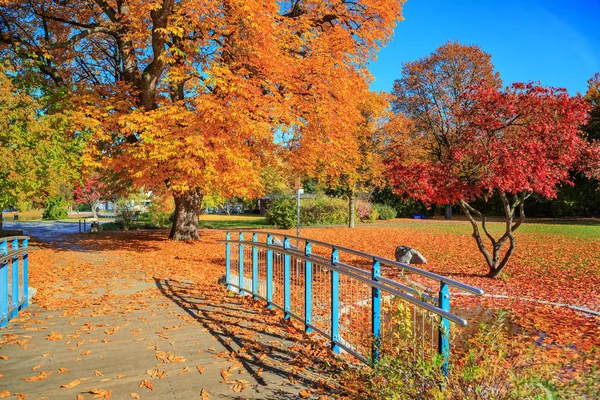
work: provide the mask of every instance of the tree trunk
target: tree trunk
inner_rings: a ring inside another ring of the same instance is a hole
[[[175,206],[175,219],[170,233],[169,238],[176,241],[193,240],[199,240],[198,227],[198,221],[201,211],[201,205],[203,196],[197,189],[180,194],[174,194]]]
[[[352,192],[348,197],[349,202],[348,206],[349,210],[349,225],[348,223],[349,228],[355,228],[355,200],[354,195]]]
[[[516,241],[513,234],[520,226],[525,219],[524,208],[524,202],[529,195],[524,193],[521,197],[516,195],[512,203],[510,202],[506,193],[500,192],[499,194],[504,206],[506,220],[505,225],[505,232],[500,238],[495,239],[488,230],[486,217],[479,211],[475,209],[466,202],[461,200],[459,204],[472,225],[473,231],[472,235],[475,240],[480,251],[483,255],[489,267],[487,277],[492,278],[496,278],[501,274],[515,250]],[[477,215],[481,220],[481,226],[491,245],[491,255],[485,245],[477,222],[473,216],[473,214]],[[518,206],[519,216],[515,222],[515,211]],[[508,244],[508,248],[503,249],[505,244]]]
[[[97,209],[98,207],[98,203],[94,202],[92,202],[91,205],[91,210],[93,215],[93,219],[98,220]]]
[[[444,215],[446,220],[451,220],[453,215],[452,212],[452,204],[446,204],[444,210]]]

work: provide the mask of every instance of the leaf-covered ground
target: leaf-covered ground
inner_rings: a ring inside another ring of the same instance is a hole
[[[33,242],[34,248],[30,254],[30,286],[37,290],[33,305],[0,331],[0,398],[153,398],[157,399],[176,398],[292,398],[328,395],[339,391],[331,377],[336,362],[321,342],[305,334],[301,329],[283,321],[279,312],[268,310],[248,297],[233,296],[217,283],[224,270],[224,247],[215,241],[223,236],[216,232],[208,232],[200,243],[167,242],[164,232],[108,233],[93,235],[66,235],[56,242]]]
[[[419,267],[482,288],[487,295],[498,296],[478,298],[456,294],[459,290],[453,289],[452,304],[460,315],[462,309],[468,319],[485,313],[481,309],[509,309],[515,322],[527,333],[561,345],[571,344],[586,350],[600,345],[600,319],[595,315],[560,306],[554,306],[543,302],[566,304],[591,310],[600,314],[600,225],[568,225],[528,223],[517,232],[517,250],[500,279],[493,280],[485,277],[487,267],[472,238],[469,225],[465,222],[423,221],[405,221],[392,225],[360,226],[352,230],[342,228],[328,229],[304,229],[301,235],[320,240],[330,242],[393,259],[396,246],[401,245],[417,248],[427,259],[428,263]],[[498,223],[492,225],[492,230],[499,230],[503,227]]]
[[[164,231],[67,235],[52,243],[34,243],[38,248],[30,254],[30,282],[38,290],[33,307],[0,332],[0,397],[19,393],[58,398],[68,397],[164,398],[185,387],[198,398],[251,398],[314,397],[340,393],[334,382],[333,358],[318,339],[303,334],[299,328],[281,322],[281,313],[266,310],[261,303],[229,295],[216,281],[224,274],[224,245],[216,241],[225,237],[224,231],[203,230],[201,241],[176,243],[166,240]],[[600,345],[600,319],[593,314],[543,302],[561,303],[600,312],[600,226],[525,225],[517,235],[518,247],[511,263],[499,281],[485,278],[486,269],[464,222],[401,221],[394,224],[360,226],[353,230],[345,228],[311,228],[302,230],[302,236],[337,244],[390,258],[399,244],[416,248],[429,259],[425,269],[483,288],[491,297],[478,298],[453,292],[452,304],[456,312],[476,323],[490,318],[489,310],[509,309],[515,338],[539,344],[540,351],[568,353],[573,357]],[[131,349],[121,353],[120,346]]]

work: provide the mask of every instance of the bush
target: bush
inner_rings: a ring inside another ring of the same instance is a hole
[[[600,389],[600,371],[595,365],[597,361],[597,350],[593,349],[589,352],[580,352],[576,358],[570,360],[566,354],[559,357],[556,353],[543,352],[533,343],[512,339],[507,331],[505,311],[500,311],[495,321],[489,324],[482,324],[479,330],[467,341],[465,352],[451,356],[450,373],[446,379],[442,373],[442,358],[437,354],[430,360],[415,359],[410,351],[400,351],[394,356],[386,355],[372,367],[367,366],[359,370],[349,370],[344,377],[344,386],[357,398],[376,399],[518,399],[594,398]],[[556,371],[579,371],[578,375],[567,380]],[[411,348],[411,335],[407,335],[406,343],[402,343],[401,349]],[[588,368],[576,368],[574,364],[579,366],[589,364]]]
[[[356,213],[357,217],[359,218],[361,222],[374,222],[378,217],[378,213],[373,207],[370,203],[360,201],[357,202]]]
[[[396,218],[397,213],[395,209],[392,207],[388,205],[380,204],[375,204],[374,203],[373,208],[378,214],[378,219],[383,220],[390,220]]]
[[[150,226],[160,228],[169,227],[173,224],[174,220],[174,211],[167,211],[159,205],[154,202],[150,204],[149,210],[146,214],[146,218]],[[171,220],[171,213],[173,216],[173,220]]]
[[[135,210],[131,202],[126,199],[122,199],[117,202],[117,208],[115,222],[116,223],[123,227],[124,230],[129,230],[130,227],[135,220],[136,216]]]
[[[282,196],[272,199],[272,200],[266,214],[266,218],[268,223],[282,229],[291,229],[296,223],[296,202],[294,198]]]
[[[319,196],[314,198],[304,199],[301,202],[301,224],[304,225],[340,224],[344,224],[348,222],[348,205],[345,200],[338,198],[332,198],[324,196]]]
[[[63,196],[58,195],[52,198],[49,198],[46,202],[45,209],[42,215],[42,219],[52,220],[56,220],[66,218],[68,215],[67,208],[67,204]]]

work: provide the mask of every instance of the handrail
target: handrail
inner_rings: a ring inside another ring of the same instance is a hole
[[[9,320],[18,315],[19,311],[28,306],[29,291],[28,286],[28,268],[29,236],[11,236],[0,238],[0,327],[6,326]],[[22,278],[22,285],[20,285],[20,275]],[[9,280],[12,282],[9,288]]]
[[[314,330],[328,338],[333,351],[339,353],[342,348],[364,361],[369,347],[373,363],[380,359],[380,351],[391,351],[382,341],[397,337],[390,330],[390,323],[397,323],[405,329],[412,329],[412,337],[421,336],[421,344],[414,344],[423,352],[425,348],[425,326],[432,331],[426,336],[432,340],[428,349],[433,349],[433,341],[437,336],[437,352],[444,357],[442,372],[447,374],[450,349],[450,320],[462,326],[468,325],[466,320],[450,312],[450,295],[449,286],[459,287],[466,292],[481,294],[482,290],[442,276],[377,256],[328,243],[285,234],[259,231],[237,231],[240,239],[232,239],[229,231],[226,235],[225,246],[226,285],[228,289],[238,288],[240,294],[252,294],[254,298],[266,300],[268,308],[282,308],[285,320],[294,317],[304,323],[306,332]],[[381,276],[381,265],[393,265],[435,280],[439,286],[437,291],[416,282],[405,284]],[[340,252],[347,252],[368,259],[371,263],[371,270],[365,269],[340,261]],[[323,251],[313,254],[313,245],[324,246],[330,251],[330,257],[323,256]],[[407,315],[414,320],[419,314],[421,319],[418,328],[415,321],[393,322],[395,317],[403,319]],[[290,244],[294,239],[305,242],[298,249]],[[273,244],[274,236],[283,237],[283,244]],[[369,326],[365,332],[365,321],[370,319]],[[243,236],[248,232],[252,233],[252,239]],[[266,236],[266,240],[259,241],[259,235]],[[347,324],[358,324],[353,330]],[[313,295],[314,287],[319,290]],[[365,340],[372,343],[365,346]],[[405,307],[411,305],[409,312]]]
[[[320,264],[349,276],[355,279],[366,283],[372,286],[398,296],[411,303],[424,308],[440,316],[448,319],[463,326],[468,324],[466,320],[460,317],[424,302],[421,301],[410,295],[408,295],[403,291],[409,291],[414,292],[414,290],[404,285],[386,279],[386,285],[360,275],[347,269],[347,264],[337,262],[332,264],[329,260],[326,264],[323,262],[325,258],[319,256],[302,254],[296,250],[284,249],[277,245],[269,245],[265,243],[249,241],[229,240],[226,242],[245,245],[249,245],[274,250],[286,254],[311,262],[316,261]],[[397,287],[389,287],[393,285]]]
[[[348,248],[334,244],[311,239],[309,238],[297,236],[292,236],[280,233],[248,230],[240,230],[235,232],[257,234],[282,236],[292,240],[299,240],[325,246],[351,254],[367,258],[371,260],[376,260],[386,265],[398,267],[416,274],[432,279],[446,283],[450,286],[459,288],[468,292],[478,295],[484,294],[483,290],[443,276],[427,271],[375,255]],[[281,246],[273,245],[277,248],[281,248]]]

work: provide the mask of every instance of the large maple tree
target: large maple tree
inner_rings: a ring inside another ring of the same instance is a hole
[[[442,143],[432,134],[414,129],[396,139],[389,165],[390,178],[399,191],[430,204],[456,203],[460,206],[471,223],[475,240],[489,267],[488,277],[496,278],[506,266],[515,249],[515,231],[525,219],[524,202],[533,194],[553,198],[559,185],[570,182],[570,171],[581,166],[583,157],[593,146],[579,129],[586,120],[589,106],[581,96],[569,96],[565,90],[542,87],[534,84],[516,83],[504,90],[486,86],[473,87],[465,92],[465,106],[454,111],[456,117],[461,123],[461,129],[455,132],[451,139]],[[503,205],[505,222],[502,234],[497,238],[489,228],[486,217],[481,211],[473,207],[470,202],[479,198],[488,199],[492,196],[499,196]],[[481,218],[481,225],[476,221]]]
[[[297,151],[308,141],[317,141],[325,147],[332,142],[352,142],[350,135],[342,135],[335,125],[351,113],[369,78],[366,66],[382,44],[389,39],[401,13],[403,0],[327,1],[303,0],[284,1],[262,0],[161,0],[71,0],[56,2],[41,0],[3,0],[0,12],[0,48],[23,73],[36,72],[55,85],[71,91],[81,129],[93,132],[93,145],[87,155],[88,165],[101,164],[131,179],[137,187],[160,187],[175,196],[175,222],[170,236],[175,240],[198,239],[197,224],[203,195],[208,193],[247,197],[261,192],[259,173],[281,142],[274,140],[274,135],[290,135]]]

